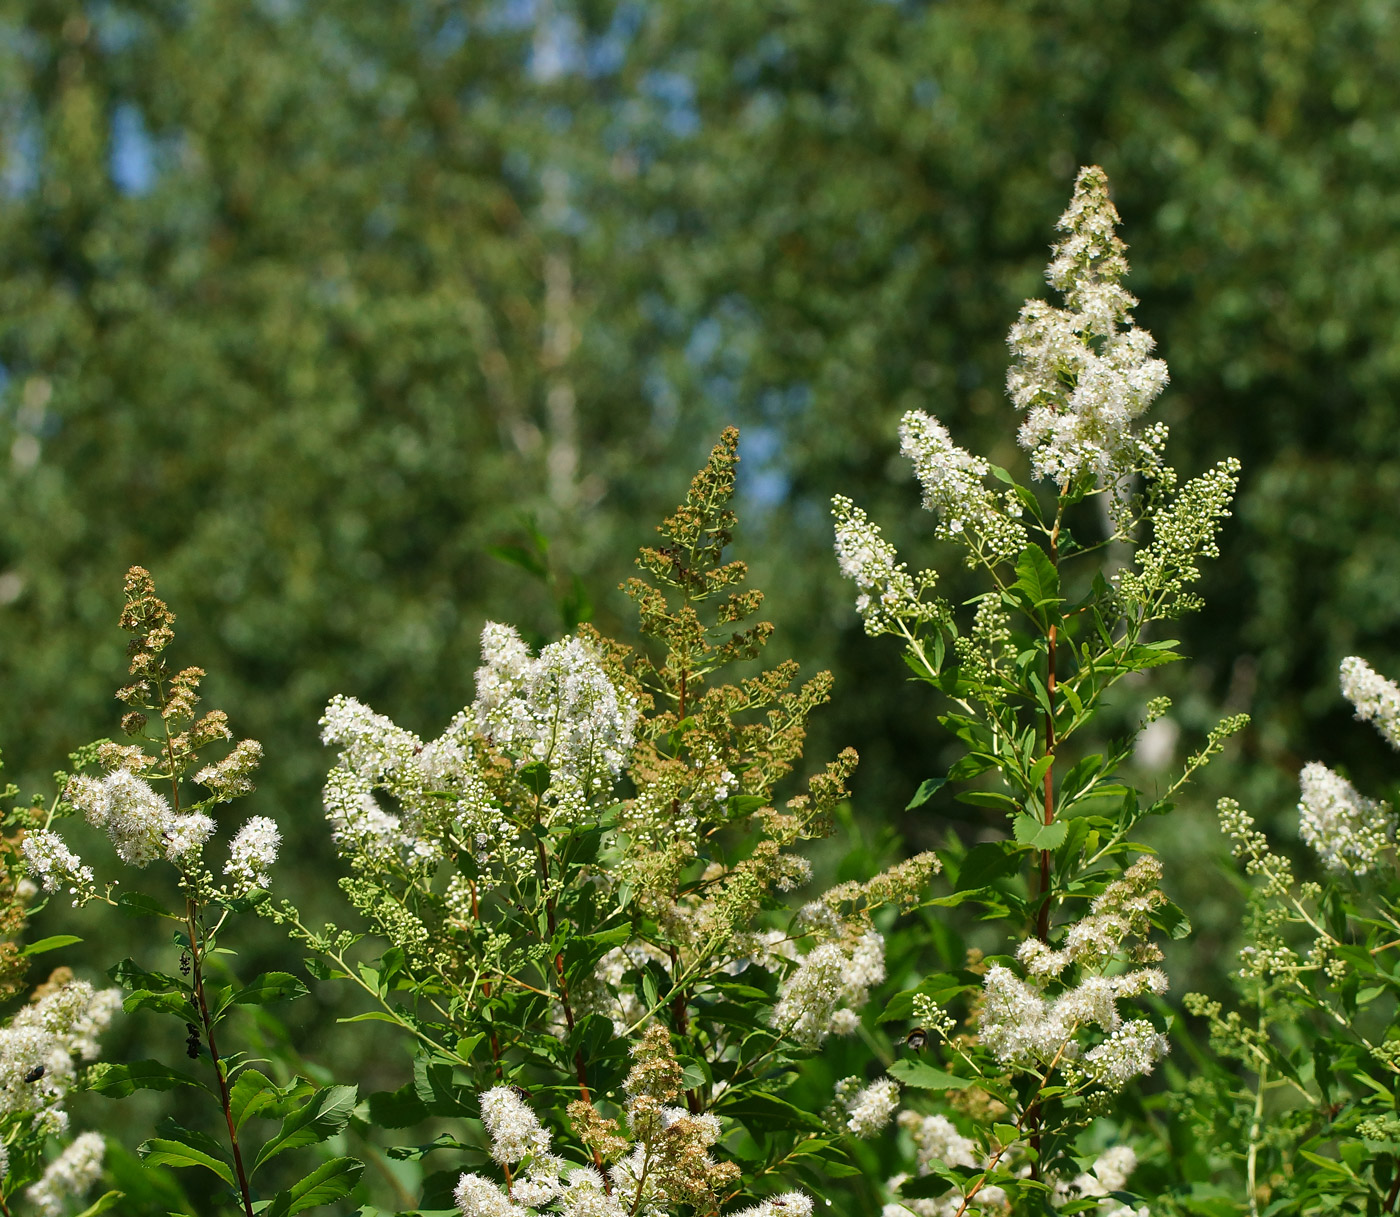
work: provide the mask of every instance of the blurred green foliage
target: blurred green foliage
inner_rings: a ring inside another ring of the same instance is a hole
[[[1255,714],[1243,760],[1207,779],[1260,809],[1289,810],[1298,764],[1314,755],[1378,783],[1383,745],[1351,729],[1334,685],[1338,657],[1360,651],[1384,672],[1400,671],[1400,441],[1394,404],[1400,375],[1400,9],[1379,0],[948,0],[935,4],[853,0],[489,0],[346,0],[0,0],[0,464],[0,738],[18,770],[38,777],[74,744],[115,728],[120,576],[133,561],[154,570],[218,702],[268,749],[260,802],[313,857],[324,857],[316,719],[332,692],[354,693],[409,727],[433,734],[469,696],[479,625],[494,616],[547,636],[592,601],[605,632],[626,618],[615,584],[725,422],[744,428],[740,543],[788,652],[837,671],[837,701],[819,724],[814,756],[853,743],[865,759],[854,788],[863,818],[891,818],[941,762],[928,699],[899,680],[894,654],[862,636],[832,558],[826,503],[835,490],[859,499],[917,562],[939,563],[911,477],[891,453],[898,414],[917,405],[942,417],[960,444],[1018,468],[1014,415],[1002,392],[1006,331],[1025,296],[1039,294],[1048,234],[1079,164],[1101,162],[1115,185],[1141,310],[1175,377],[1160,412],[1175,428],[1170,458],[1185,473],[1233,453],[1245,462],[1239,508],[1206,586],[1208,609],[1182,626],[1191,663],[1165,677],[1188,735],[1229,709]],[[921,843],[947,827],[924,819],[904,826]]]

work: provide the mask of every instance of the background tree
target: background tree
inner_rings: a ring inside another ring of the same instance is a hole
[[[325,761],[314,725],[327,696],[344,688],[421,730],[462,704],[482,620],[530,615],[541,638],[594,602],[606,629],[621,620],[623,561],[725,421],[745,427],[746,548],[791,652],[835,671],[839,697],[815,750],[855,744],[865,759],[854,788],[862,816],[888,816],[948,760],[917,743],[911,725],[930,708],[861,637],[839,583],[823,504],[837,487],[861,499],[911,554],[927,532],[887,454],[901,412],[925,407],[995,460],[1008,448],[1003,336],[1022,299],[1039,292],[1046,229],[1078,164],[1107,168],[1132,241],[1139,318],[1171,360],[1174,382],[1161,404],[1188,468],[1237,452],[1244,467],[1236,519],[1184,643],[1197,684],[1169,689],[1185,725],[1200,730],[1219,708],[1253,711],[1248,784],[1224,764],[1205,781],[1261,809],[1293,803],[1291,739],[1379,781],[1383,746],[1349,730],[1332,689],[1338,657],[1357,651],[1397,670],[1397,327],[1397,13],[1366,1],[1201,0],[1165,7],[1083,0],[919,3],[547,0],[349,3],[2,0],[1,11],[0,366],[4,366],[0,554],[0,735],[28,785],[75,742],[112,730],[107,678],[121,664],[106,624],[122,571],[137,561],[157,572],[233,716],[270,746],[259,811],[309,828]],[[950,822],[944,807],[906,826],[919,845]],[[996,827],[968,811],[967,836]]]

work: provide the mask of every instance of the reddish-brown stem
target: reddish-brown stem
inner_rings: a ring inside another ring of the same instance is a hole
[[[213,1022],[208,1008],[202,971],[201,941],[197,928],[197,907],[193,898],[187,898],[187,925],[190,943],[191,973],[192,988],[195,995],[207,1045],[218,1084],[220,1099],[226,1121],[235,1169],[246,1217],[253,1217],[251,1194],[238,1140],[237,1131],[231,1110],[230,1096],[224,1069],[217,1050]]]
[[[1396,1175],[1388,1191],[1383,1207],[1384,1212],[1393,1212],[1397,1201],[1400,1197],[1400,1159],[1395,1163]]]
[[[204,942],[198,926],[198,906],[193,895],[187,896],[186,918],[191,966],[191,985],[218,1085],[221,1104],[225,1117],[236,1175],[246,1217],[253,1217],[251,1191],[239,1144],[236,1125],[232,1115],[229,1090],[224,1068],[217,1049],[213,1021],[207,1005],[202,966]],[[172,807],[177,816],[181,810],[178,769],[174,745],[165,711],[168,705],[165,691],[166,669],[162,663],[156,675],[162,726],[165,734],[166,753],[172,792]]]

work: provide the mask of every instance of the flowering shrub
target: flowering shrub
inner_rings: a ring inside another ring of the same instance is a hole
[[[397,1196],[395,1212],[491,1217],[807,1217],[842,1194],[885,1217],[1059,1212],[1067,1214],[1393,1212],[1400,1194],[1400,1040],[1393,1038],[1400,915],[1384,882],[1395,860],[1396,813],[1317,761],[1301,771],[1300,831],[1324,877],[1302,883],[1235,801],[1223,800],[1219,816],[1251,883],[1235,1010],[1219,996],[1188,994],[1184,1034],[1172,1014],[1161,942],[1191,932],[1160,861],[1139,836],[1247,719],[1226,717],[1155,797],[1125,777],[1135,739],[1102,740],[1103,708],[1125,682],[1180,658],[1166,624],[1201,605],[1193,588],[1229,510],[1239,466],[1233,459],[1183,483],[1165,462],[1167,428],[1139,422],[1168,379],[1122,283],[1128,268],[1103,172],[1080,172],[1046,278],[1064,303],[1028,302],[1011,330],[1009,387],[1032,484],[959,447],[937,419],[911,410],[899,432],[937,531],[986,582],[966,606],[941,599],[935,570],[913,571],[854,501],[834,498],[836,552],[868,634],[895,636],[962,755],[916,790],[908,808],[930,816],[948,796],[990,813],[990,832],[815,891],[806,843],[831,834],[857,759],[851,750],[802,775],[807,720],[832,693],[827,673],[797,684],[797,663],[762,664],[771,632],[743,563],[729,559],[738,433],[728,429],[624,587],[637,609],[639,640],[625,645],[586,625],[535,652],[509,624],[486,624],[472,700],[428,741],[348,695],[332,698],[319,725],[332,759],[322,798],[348,924],[312,922],[291,900],[270,897],[282,833],[262,814],[243,820],[220,863],[209,856],[226,804],[251,794],[261,745],[234,739],[223,712],[196,712],[202,670],[168,666],[174,618],[142,568],[129,572],[121,624],[132,635],[123,745],[104,740],[77,753],[54,798],[8,811],[0,851],[0,986],[22,993],[28,958],[75,941],[62,935],[19,946],[28,918],[49,898],[167,922],[174,941],[110,969],[121,989],[99,989],[60,967],[0,1029],[0,1212],[70,1213],[104,1175],[105,1139],[91,1130],[68,1139],[65,1099],[76,1086],[119,1101],[141,1091],[189,1097],[207,1127],[163,1119],[140,1142],[141,1161],[86,1209],[282,1216],[331,1205],[381,1215],[361,1157],[372,1158]],[[388,1024],[414,1058],[402,1087],[365,1094],[260,1033],[275,1024],[264,1007],[309,991],[290,971],[236,981],[223,936],[254,912],[291,938],[314,981],[345,987],[362,1008],[343,1022]],[[175,1020],[189,1061],[91,1062],[118,1006]],[[1359,717],[1400,748],[1400,687],[1349,657],[1340,680]],[[107,838],[121,869],[81,859],[63,822],[80,817]],[[165,863],[167,890],[126,887]],[[1145,703],[1143,727],[1168,711],[1160,696]],[[1189,1060],[1163,1070],[1177,1033]],[[981,947],[960,946],[971,913]]]

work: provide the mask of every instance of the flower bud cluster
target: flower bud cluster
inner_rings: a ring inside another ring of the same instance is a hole
[[[1200,579],[1199,561],[1218,556],[1217,536],[1221,522],[1229,516],[1241,466],[1236,458],[1226,458],[1209,471],[1188,482],[1166,506],[1152,513],[1153,541],[1137,550],[1135,557],[1136,570],[1124,568],[1113,577],[1120,595],[1127,601],[1145,608],[1147,619],[1174,618],[1199,609],[1204,601],[1184,588]]]

